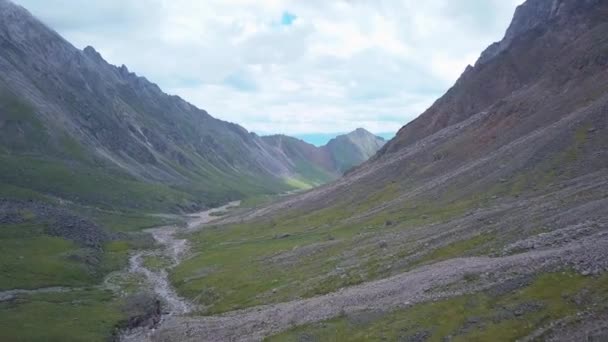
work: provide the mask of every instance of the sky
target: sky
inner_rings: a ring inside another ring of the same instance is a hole
[[[178,95],[218,118],[237,123],[261,135],[282,133],[297,136],[319,145],[334,135],[362,127],[374,133],[390,136],[425,110],[453,84],[468,65],[474,63],[483,49],[493,42],[501,39],[520,0],[235,0],[45,0],[12,0],[28,9],[80,49],[92,45],[112,64],[122,65],[158,84],[165,92]]]

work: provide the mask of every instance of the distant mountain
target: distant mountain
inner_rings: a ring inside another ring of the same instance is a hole
[[[336,171],[342,173],[364,162],[374,155],[379,149],[383,147],[386,142],[382,137],[376,136],[364,129],[360,128],[348,134],[339,136],[329,141],[327,145],[322,147],[331,157],[333,161],[333,166]]]
[[[360,128],[350,133],[340,135],[328,142],[325,146],[317,147],[313,145],[292,137],[281,135],[266,136],[262,138],[267,144],[273,146],[285,159],[290,160],[293,169],[304,178],[320,184],[339,177],[346,171],[366,161],[372,156],[386,143],[383,138],[376,136],[364,129]]]
[[[270,137],[263,139],[237,125],[216,119],[178,97],[165,94],[157,85],[129,71],[126,66],[116,67],[107,63],[92,46],[79,50],[31,15],[27,10],[6,0],[0,0],[0,136],[0,197],[37,194],[95,206],[161,210],[188,209],[257,194],[281,192],[308,184],[319,184],[336,177],[346,164],[319,160],[308,154],[304,145],[282,151]],[[363,152],[343,148],[348,165],[360,162],[370,151],[368,142],[363,142]]]

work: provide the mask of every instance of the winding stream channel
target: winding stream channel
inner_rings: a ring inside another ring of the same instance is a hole
[[[195,309],[195,305],[188,300],[179,296],[171,284],[168,277],[168,271],[175,267],[188,255],[189,245],[187,239],[180,239],[175,236],[179,233],[190,232],[200,229],[203,225],[219,218],[213,214],[224,212],[230,208],[240,205],[240,201],[236,201],[217,208],[190,215],[186,227],[170,226],[155,228],[146,230],[162,248],[139,251],[130,256],[128,270],[122,271],[131,274],[139,274],[144,277],[146,284],[163,303],[163,312],[160,325],[167,317],[187,314]],[[120,340],[124,342],[147,341],[153,330],[146,328],[138,328],[126,331],[122,334]],[[162,260],[168,260],[168,262],[159,267],[151,267],[146,265],[145,258],[158,258]]]

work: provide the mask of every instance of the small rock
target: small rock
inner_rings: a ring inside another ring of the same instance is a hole
[[[592,128],[588,128],[587,131],[588,133],[592,133],[597,131],[598,130],[594,127],[590,127]]]

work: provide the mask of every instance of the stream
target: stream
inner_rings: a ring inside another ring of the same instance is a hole
[[[240,205],[240,201],[235,201],[220,207],[194,214],[190,214],[186,227],[170,226],[149,229],[145,231],[150,233],[161,248],[150,250],[137,251],[130,256],[128,269],[122,272],[130,274],[139,274],[144,277],[146,284],[163,303],[163,311],[160,324],[168,317],[187,314],[197,307],[187,299],[180,297],[170,283],[168,276],[168,271],[175,267],[185,258],[189,250],[189,242],[185,239],[180,239],[175,236],[180,233],[197,231],[203,225],[220,218],[212,214],[224,212],[230,208]],[[124,342],[147,341],[153,330],[143,327],[124,331],[119,340]],[[169,261],[161,266],[151,267],[147,266],[145,260],[150,257]]]

